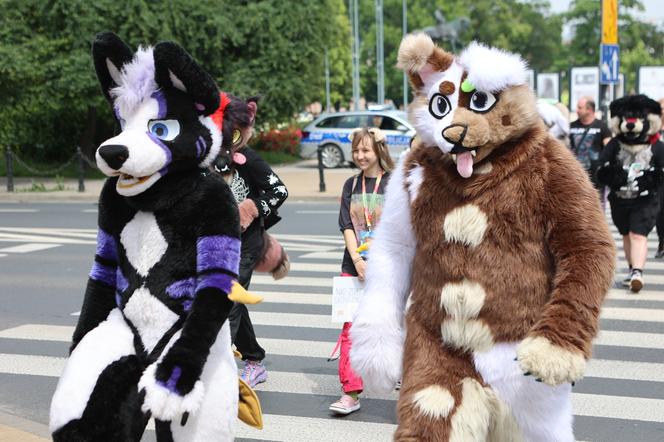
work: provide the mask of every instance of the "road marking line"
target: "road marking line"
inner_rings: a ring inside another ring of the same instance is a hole
[[[32,213],[39,212],[39,210],[37,209],[0,209],[0,213]]]
[[[664,309],[629,308],[603,307],[600,316],[604,319],[625,320],[651,322],[664,322]]]
[[[656,399],[590,394],[572,393],[575,415],[646,421],[664,423],[664,416],[661,412],[664,407],[664,400]],[[339,394],[339,381],[336,375],[271,371],[269,382],[257,386],[255,390],[285,393],[334,396]],[[62,373],[66,358],[55,357],[12,354],[0,354],[0,373],[10,374],[58,377]],[[386,395],[366,395],[370,398],[396,400],[398,393],[393,392]],[[662,374],[664,364],[648,364],[658,368]]]
[[[47,244],[33,243],[29,243],[15,246],[8,247],[0,249],[0,252],[13,253],[26,253],[38,251],[45,250],[61,246],[58,244]]]
[[[300,256],[299,259],[311,259],[328,260],[332,260],[340,262],[343,258],[343,252],[313,252]]]
[[[303,271],[316,272],[327,272],[335,274],[335,276],[340,274],[341,270],[341,264],[329,264],[313,263],[309,263],[291,262],[290,271]]]
[[[332,277],[310,277],[288,276],[280,280],[274,280],[270,275],[254,274],[251,281],[252,285],[257,284],[275,286],[289,286],[320,287],[324,288],[327,287],[332,287]]]
[[[266,348],[268,353],[273,354],[296,356],[327,358],[331,352],[334,342],[319,341],[261,338],[261,344]],[[0,331],[0,338],[43,341],[70,342],[75,327],[68,326],[33,324],[25,324]],[[664,334],[613,331],[603,330],[594,342],[595,345],[614,346],[633,348],[664,349]],[[251,312],[253,316],[258,312]]]
[[[339,214],[339,210],[297,210],[296,213],[299,214],[334,214],[338,215]]]

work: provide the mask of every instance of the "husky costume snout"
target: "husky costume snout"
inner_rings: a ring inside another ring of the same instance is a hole
[[[220,152],[226,99],[213,80],[181,47],[168,41],[134,52],[113,33],[99,34],[93,44],[94,65],[104,94],[110,102],[123,131],[100,145],[97,151],[97,165],[109,177],[100,195],[97,248],[69,358],[52,400],[50,420],[54,441],[140,440],[149,416],[155,419],[158,441],[231,441],[238,411],[238,382],[227,319],[233,300],[251,300],[236,282],[240,255],[240,231],[238,210],[229,187],[217,175],[201,173]]]
[[[600,305],[612,281],[615,249],[596,194],[585,172],[566,147],[549,135],[537,112],[535,97],[526,82],[526,65],[518,56],[473,42],[458,58],[435,46],[426,34],[406,36],[399,50],[398,63],[407,71],[416,95],[408,111],[421,141],[398,165],[388,185],[383,213],[370,253],[364,295],[353,322],[351,362],[369,390],[389,391],[402,376],[396,441],[572,441],[571,383],[581,378],[598,328]]]

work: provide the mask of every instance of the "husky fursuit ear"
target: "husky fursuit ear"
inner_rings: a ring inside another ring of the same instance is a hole
[[[120,73],[124,65],[132,60],[134,53],[117,35],[111,32],[98,33],[92,45],[93,60],[97,76],[101,85],[102,91],[107,100],[111,101],[110,90],[120,85]]]
[[[160,88],[167,89],[173,87],[188,94],[194,102],[198,111],[203,115],[210,115],[218,109],[220,102],[219,90],[213,78],[199,66],[185,50],[173,42],[161,42],[154,47],[155,79]]]
[[[398,52],[398,66],[407,72],[416,95],[409,107],[409,118],[414,125],[423,144],[429,146],[437,146],[445,152],[449,152],[453,146],[442,137],[442,130],[450,124],[459,101],[459,96],[464,73],[462,67],[455,60],[453,55],[434,45],[430,37],[425,34],[410,34],[403,39]]]
[[[96,158],[100,170],[108,176],[119,176],[116,187],[117,193],[129,197],[142,193],[167,174],[199,168],[207,168],[219,152],[222,141],[222,127],[225,107],[229,101],[228,97],[220,93],[213,79],[181,48],[174,43],[168,42],[159,43],[155,47],[139,48],[133,56],[126,51],[120,51],[120,55],[104,57],[102,48],[126,48],[116,36],[104,34],[105,45],[95,45],[95,60],[98,66],[99,78],[112,103],[116,116],[121,123],[122,133],[106,141],[98,148]],[[114,60],[124,61],[117,64]]]

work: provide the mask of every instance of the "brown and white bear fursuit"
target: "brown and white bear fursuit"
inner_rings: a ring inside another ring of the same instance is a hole
[[[416,93],[409,115],[418,132],[419,143],[402,161],[389,182],[383,215],[370,251],[365,293],[351,330],[351,361],[369,389],[387,391],[403,376],[398,411],[397,441],[573,441],[571,397],[571,384],[582,377],[597,331],[602,301],[612,283],[615,261],[615,248],[595,190],[578,162],[562,144],[552,138],[538,116],[535,98],[526,81],[526,65],[519,56],[473,42],[458,58],[436,46],[427,35],[407,35],[399,50],[399,65],[407,71]]]

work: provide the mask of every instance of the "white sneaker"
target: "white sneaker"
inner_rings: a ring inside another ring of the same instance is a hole
[[[347,415],[352,413],[360,409],[360,403],[359,399],[355,400],[349,395],[344,394],[339,400],[334,403],[330,405],[329,410],[337,414],[342,415]]]

